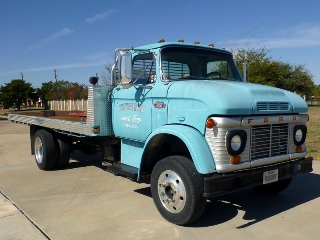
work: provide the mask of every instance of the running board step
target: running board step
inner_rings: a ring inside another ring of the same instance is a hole
[[[132,178],[136,180],[138,176],[138,168],[134,167],[124,164],[120,163],[122,164],[111,165],[107,167],[107,170],[114,173],[118,173],[118,174],[126,176]]]

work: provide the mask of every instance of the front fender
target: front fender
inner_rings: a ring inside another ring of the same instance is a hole
[[[197,130],[188,126],[182,125],[166,125],[158,128],[149,135],[146,141],[145,148],[150,140],[155,136],[159,134],[170,134],[175,136],[181,139],[186,145],[191,155],[193,161],[198,172],[202,174],[206,174],[216,172],[215,163],[210,149],[206,141],[204,136]]]

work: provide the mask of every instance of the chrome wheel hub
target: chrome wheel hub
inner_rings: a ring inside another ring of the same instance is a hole
[[[35,153],[36,161],[40,164],[42,162],[43,158],[43,147],[41,139],[38,136],[35,140]]]
[[[186,193],[184,184],[179,175],[175,173],[176,172],[170,170],[166,170],[159,176],[158,183],[158,191],[159,197],[162,202],[163,206],[169,211],[173,213],[177,213],[179,212],[184,208],[186,199]]]

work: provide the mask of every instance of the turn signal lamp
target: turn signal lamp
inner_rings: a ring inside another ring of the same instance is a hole
[[[97,128],[93,128],[92,131],[94,134],[98,134],[99,133],[99,129]]]
[[[164,39],[160,39],[158,42],[158,43],[162,43],[166,41]]]
[[[184,41],[185,40],[181,39],[177,41],[180,42],[184,43]]]
[[[296,153],[298,153],[302,152],[302,146],[296,146]]]
[[[209,44],[209,46],[214,47],[214,44]]]
[[[216,127],[216,124],[214,120],[210,118],[208,119],[207,119],[206,123],[206,127],[210,129],[212,129],[215,125]]]
[[[237,164],[241,162],[241,156],[232,156],[230,159],[230,163],[233,164]]]

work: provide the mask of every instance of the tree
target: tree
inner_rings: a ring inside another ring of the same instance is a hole
[[[87,99],[88,95],[88,87],[83,84],[73,83],[72,82],[68,88],[68,90],[67,95],[68,99],[74,100],[79,99]]]
[[[320,85],[314,85],[312,92],[312,96],[316,98],[320,98]]]
[[[19,79],[13,79],[11,82],[0,87],[0,96],[2,103],[3,101],[5,105],[11,106],[16,103],[18,110],[20,110],[20,106],[27,101],[28,98],[32,97],[32,95],[35,91],[35,90],[30,83],[25,82],[25,80]]]
[[[60,80],[58,81],[51,81],[43,83],[41,88],[36,90],[39,96],[40,96],[46,109],[47,109],[48,105],[48,101],[55,100],[64,100],[73,99],[71,100],[80,99],[87,99],[88,95],[88,90],[86,86],[82,84],[74,83],[68,81]]]
[[[113,62],[109,61],[108,60],[105,66],[104,64],[104,67],[106,71],[102,72],[101,77],[102,81],[104,85],[110,85],[112,84],[111,75],[113,64]]]
[[[247,63],[247,81],[249,82],[267,85],[276,87],[280,88],[303,95],[309,96],[313,95],[314,87],[313,77],[304,65],[293,65],[289,63],[285,63],[280,61],[276,61],[272,60],[271,56],[268,56],[268,51],[265,47],[257,49],[251,47],[246,48],[248,49],[237,49],[234,53],[235,58],[241,60],[240,62],[237,62],[238,68],[242,71],[242,66],[241,61],[246,61]]]
[[[250,46],[246,47],[248,48],[237,48],[237,50],[233,51],[234,58],[241,61],[236,62],[237,66],[242,73],[243,71],[243,67],[242,63],[245,61],[247,64],[247,81],[249,82],[253,82],[262,84],[266,84],[263,77],[264,75],[262,70],[264,66],[265,65],[271,61],[271,57],[267,55],[269,51],[264,47],[262,47],[258,49],[256,49]]]

